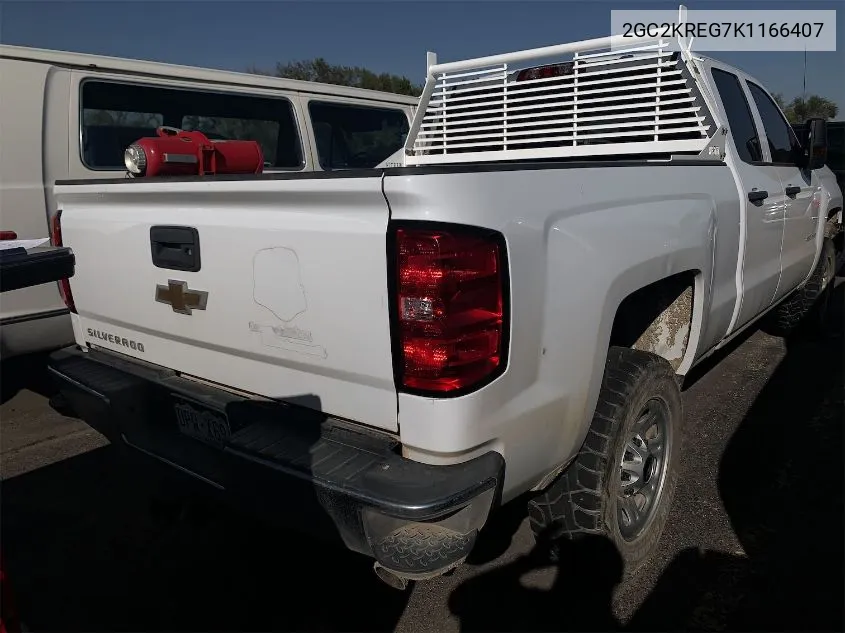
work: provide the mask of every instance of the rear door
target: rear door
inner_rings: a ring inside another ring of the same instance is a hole
[[[76,253],[76,274],[69,282],[79,317],[75,317],[77,342],[127,355],[224,386],[272,398],[311,402],[327,413],[392,431],[397,430],[397,404],[393,378],[387,293],[386,238],[388,210],[382,191],[380,171],[327,174],[273,174],[251,179],[210,179],[181,182],[158,180],[121,180],[106,184],[57,184],[56,193],[62,214],[63,243]]]
[[[803,151],[796,135],[771,96],[760,85],[748,79],[747,85],[757,109],[763,127],[761,131],[765,138],[764,149],[767,162],[777,173],[785,192],[785,210],[783,243],[781,255],[781,279],[775,295],[775,302],[783,297],[806,278],[815,259],[816,241],[816,229],[818,225],[818,205],[813,209],[812,202],[815,189],[811,181],[812,173],[801,168]]]
[[[742,296],[738,311],[731,330],[741,327],[771,305],[780,280],[780,256],[783,237],[783,222],[785,206],[785,197],[778,173],[773,166],[764,163],[763,149],[748,97],[739,76],[726,68],[721,68],[714,64],[711,71],[729,129],[729,139],[734,143],[734,151],[730,153],[731,166],[738,180],[742,219],[745,237],[741,244],[742,252],[741,270]]]

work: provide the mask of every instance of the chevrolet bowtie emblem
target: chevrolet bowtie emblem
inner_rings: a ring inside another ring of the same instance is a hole
[[[186,282],[175,280],[168,280],[168,285],[156,285],[155,301],[170,305],[174,312],[187,315],[192,315],[192,309],[201,310],[205,310],[208,298],[208,292],[189,289]]]

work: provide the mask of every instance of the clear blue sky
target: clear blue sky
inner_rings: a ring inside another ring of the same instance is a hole
[[[0,0],[0,42],[243,71],[251,65],[272,69],[276,63],[322,56],[332,63],[364,66],[373,70],[402,74],[419,83],[423,79],[426,50],[436,51],[440,62],[608,35],[611,8],[676,9],[678,0],[670,2],[529,0],[469,1],[334,1],[156,1],[142,0],[78,1]],[[711,53],[716,57],[746,70],[788,100],[802,92],[804,53],[760,53]],[[845,118],[845,35],[839,35],[838,51],[807,54],[807,91],[829,97],[840,105],[838,119]],[[686,0],[689,9],[837,9],[837,34],[845,34],[845,0],[816,1],[736,0],[732,2]]]

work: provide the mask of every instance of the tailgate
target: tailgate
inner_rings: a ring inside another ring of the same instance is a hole
[[[342,173],[326,178],[302,174],[250,179],[188,181],[119,181],[108,184],[57,184],[56,191],[62,222],[63,245],[71,247],[77,259],[71,288],[78,314],[77,341],[114,351],[216,383],[267,397],[316,403],[327,413],[389,430],[397,430],[397,404],[393,376],[387,294],[386,231],[389,213],[382,191],[380,174],[374,171],[364,176]]]

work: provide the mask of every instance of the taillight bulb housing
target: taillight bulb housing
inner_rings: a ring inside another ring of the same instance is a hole
[[[574,65],[572,61],[565,63],[541,66],[524,69],[518,72],[516,79],[517,82],[530,81],[542,79],[548,79],[566,76],[574,74]]]
[[[464,392],[489,381],[503,370],[506,351],[505,310],[506,296],[505,241],[495,232],[458,229],[402,228],[395,230],[396,268],[395,291],[398,378],[405,391],[439,394]]]
[[[58,210],[52,217],[50,229],[50,237],[51,245],[55,247],[59,247],[63,246],[62,232],[61,227],[61,215],[62,211]],[[58,283],[60,295],[63,301],[70,312],[76,313],[75,305],[70,286],[69,279],[60,279]]]

